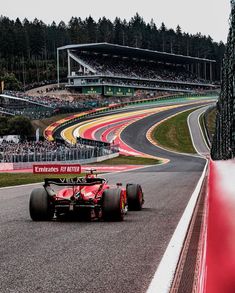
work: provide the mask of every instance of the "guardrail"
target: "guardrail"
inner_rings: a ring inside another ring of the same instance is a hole
[[[113,153],[104,156],[98,157],[94,157],[86,159],[80,159],[76,161],[62,161],[64,162],[58,161],[49,161],[46,163],[51,164],[60,164],[64,163],[69,164],[81,164],[81,165],[100,162],[113,158],[120,156],[119,155],[119,153]],[[0,171],[5,172],[3,171],[22,170],[32,169],[35,162],[19,162],[17,163],[0,163]],[[41,162],[41,164],[45,165],[45,162]],[[40,164],[40,162],[37,162],[37,164]]]
[[[113,145],[107,142],[104,142],[95,140],[87,139],[86,138],[78,137],[77,139],[77,143],[88,146],[99,147],[105,147],[109,148],[114,147],[119,147],[117,146],[112,146]]]

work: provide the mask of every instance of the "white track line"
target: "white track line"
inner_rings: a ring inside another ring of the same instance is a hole
[[[181,218],[171,239],[161,261],[150,284],[148,290],[147,288],[147,293],[167,293],[170,291],[175,272],[184,242],[188,229],[196,204],[201,188],[208,164],[208,160],[202,174],[186,208]]]
[[[187,118],[187,122],[190,134],[191,139],[193,146],[196,151],[201,157],[205,157],[205,155],[199,152],[195,144],[193,135],[192,134],[190,123],[189,121],[191,116],[195,111],[191,113],[190,113]],[[210,151],[206,142],[205,139],[200,123],[200,118],[202,114],[207,110],[205,109],[203,112],[198,115],[198,117],[197,121],[201,134],[202,137],[204,141],[205,145],[208,150],[208,152]],[[207,108],[210,106],[208,105],[204,107],[203,108]],[[197,109],[196,111],[200,109],[203,109],[201,108]]]
[[[187,120],[188,127],[190,134],[191,140],[194,148],[198,155],[202,156],[202,155],[198,150],[195,144],[193,134],[192,136],[192,131],[190,125],[190,121],[189,123],[190,116],[195,112],[192,112],[188,115]]]

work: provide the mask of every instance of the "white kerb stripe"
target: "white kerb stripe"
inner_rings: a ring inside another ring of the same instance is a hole
[[[195,207],[200,191],[206,172],[208,161],[207,161],[206,165],[196,187],[181,218],[171,239],[161,261],[150,284],[148,290],[147,288],[147,293],[167,293],[170,291],[172,283],[177,266],[177,265],[181,252],[187,232],[192,216]]]

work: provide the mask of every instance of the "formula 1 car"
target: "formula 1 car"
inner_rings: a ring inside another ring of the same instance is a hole
[[[98,178],[94,171],[96,170],[89,170],[85,177],[68,178],[59,178],[45,179],[44,182],[43,188],[37,188],[32,191],[30,196],[29,209],[32,220],[37,221],[42,221],[51,220],[54,218],[59,218],[64,216],[73,215],[77,216],[83,219],[100,219],[108,221],[122,221],[127,210],[141,210],[144,201],[144,197],[141,186],[138,184],[127,184],[125,188],[123,188],[121,183],[118,183],[114,186],[110,186],[105,178]],[[67,187],[55,192],[54,190],[50,185],[65,186]]]

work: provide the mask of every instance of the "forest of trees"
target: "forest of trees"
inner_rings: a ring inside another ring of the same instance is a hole
[[[26,117],[20,116],[9,116],[11,117],[0,116],[0,136],[9,135],[20,135],[24,140],[24,138],[32,136],[34,134],[34,130],[30,120]]]
[[[213,59],[217,60],[216,79],[220,80],[220,69],[225,49],[225,45],[221,42],[219,43],[213,42],[210,36],[204,36],[199,33],[194,35],[182,32],[180,25],[175,29],[167,28],[164,23],[158,28],[154,22],[146,23],[142,17],[137,14],[129,20],[131,21],[122,20],[117,17],[113,22],[104,17],[99,19],[97,22],[90,16],[83,20],[79,17],[72,17],[67,25],[62,20],[58,25],[54,22],[48,25],[37,19],[29,22],[26,18],[21,22],[19,18],[12,20],[7,17],[0,16],[0,78],[4,79],[4,75],[13,73],[17,79],[21,82],[22,87],[30,83],[56,79],[56,47],[72,44],[102,42],[106,42],[167,52],[172,53],[199,57]],[[66,67],[66,59],[62,63]],[[66,74],[66,68],[64,69],[64,74]]]

